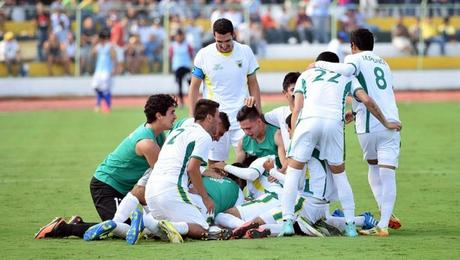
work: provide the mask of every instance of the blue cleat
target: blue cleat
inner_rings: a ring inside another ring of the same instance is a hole
[[[354,225],[354,221],[353,223],[346,223],[345,229],[344,231],[344,235],[348,237],[357,237],[358,235],[355,224]]]
[[[362,227],[363,230],[366,230],[371,229],[376,226],[377,226],[378,222],[373,216],[372,213],[368,212],[365,212],[360,215],[364,217],[364,223]]]
[[[338,209],[335,209],[331,215],[331,216],[336,217],[344,217],[344,213],[341,209],[337,208]]]
[[[106,236],[115,229],[117,225],[116,224],[113,220],[108,220],[106,221],[105,221],[90,227],[84,234],[83,238],[86,242],[87,241],[99,240]]]
[[[143,211],[141,209],[137,208],[133,211],[133,212],[131,216],[131,224],[130,228],[127,233],[126,238],[126,240],[128,244],[132,245],[136,244],[141,236],[144,229],[143,215]]]
[[[287,236],[291,236],[295,234],[293,224],[294,223],[292,219],[288,219],[284,221],[283,224],[282,232],[278,235],[278,237]]]

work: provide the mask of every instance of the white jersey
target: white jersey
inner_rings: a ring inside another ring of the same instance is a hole
[[[364,89],[367,93],[377,104],[387,120],[393,122],[399,122],[398,107],[397,109],[393,88],[393,79],[391,71],[385,60],[370,51],[365,51],[352,55],[348,55],[345,59],[345,63],[352,64],[355,68],[354,74],[357,78]],[[355,102],[353,109],[356,113],[356,130],[357,134],[381,131],[386,129],[374,116],[373,117],[363,104]]]
[[[296,83],[294,93],[300,92],[304,94],[304,104],[298,119],[303,119],[313,117],[325,118],[337,120],[343,120],[346,101],[346,96],[361,87],[356,79],[342,75],[342,74],[319,68],[314,68],[306,71],[301,74]]]
[[[254,74],[259,67],[256,59],[252,51],[249,46],[241,44],[237,42],[233,42],[234,44],[233,51],[227,55],[217,51],[215,42],[203,48],[196,54],[192,75],[203,80],[203,97],[209,99],[216,101],[220,104],[219,110],[227,113],[231,125],[230,129],[236,129],[240,128],[236,118],[238,112],[244,104],[244,99],[248,96],[247,79],[248,75]]]
[[[248,191],[251,197],[256,198],[267,193],[276,194],[279,200],[282,197],[283,187],[278,181],[272,182],[268,181],[269,174],[265,170],[263,166],[264,162],[268,159],[274,160],[274,156],[266,156],[257,159],[250,164],[249,168],[253,168],[259,172],[259,178],[253,181],[248,181],[247,186]]]
[[[172,131],[167,137],[158,157],[157,161],[146,186],[146,193],[151,197],[173,189],[178,189],[180,193],[188,190],[188,179],[187,168],[190,158],[196,158],[200,160],[204,163],[207,163],[209,150],[212,140],[210,134],[200,125],[196,123],[189,126],[180,127]]]
[[[286,151],[288,150],[290,141],[290,138],[288,130],[288,126],[286,123],[286,118],[292,113],[289,107],[290,106],[284,106],[276,108],[269,112],[264,114],[265,121],[272,125],[279,128],[281,133],[284,146]]]

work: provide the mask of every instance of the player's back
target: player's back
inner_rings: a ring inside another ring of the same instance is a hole
[[[345,62],[353,65],[355,69],[354,75],[356,75],[359,82],[367,93],[376,103],[388,121],[399,121],[398,110],[396,104],[393,87],[393,78],[390,68],[385,60],[371,51],[364,51],[346,57]],[[356,127],[357,133],[371,132],[384,130],[385,128],[377,119],[370,115],[370,113],[363,104],[355,102],[354,105],[354,109],[357,114]]]
[[[299,92],[304,94],[304,104],[300,118],[303,119],[311,117],[329,118],[330,119],[343,120],[343,116],[346,97],[352,88],[351,78],[343,75],[342,74],[319,68],[314,68],[303,72],[297,81],[294,92]]]

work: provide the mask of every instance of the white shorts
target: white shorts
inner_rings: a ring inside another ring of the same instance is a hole
[[[264,194],[256,199],[242,204],[236,207],[240,214],[242,221],[249,221],[259,216],[262,212],[266,212],[274,208],[280,207],[281,204],[282,203],[271,194]]]
[[[143,176],[139,179],[136,185],[145,187],[147,184],[149,178],[153,169],[154,168],[148,168],[145,172]]]
[[[232,145],[235,149],[240,141],[244,136],[244,132],[240,129],[234,129],[226,132],[219,140],[220,141],[213,141],[211,147],[209,154],[208,159],[214,161],[224,161],[228,159],[230,145]]]
[[[358,138],[362,149],[365,160],[373,160],[377,159],[379,165],[387,165],[391,166],[398,167],[399,156],[400,152],[400,132],[393,130],[384,130],[379,132],[371,133],[358,134]]]
[[[165,219],[174,222],[185,222],[199,225],[204,229],[208,230],[209,226],[206,220],[206,209],[199,195],[189,193],[188,191],[185,191],[183,197],[179,193],[178,190],[173,189],[151,197],[146,197],[147,204],[155,219]],[[184,196],[189,202],[184,201]]]
[[[304,163],[310,160],[313,150],[316,146],[321,151],[320,156],[320,160],[327,160],[330,165],[339,165],[343,163],[344,159],[344,140],[343,121],[321,118],[308,118],[306,119],[302,119],[296,127],[290,145],[288,152],[288,157],[300,162]]]
[[[95,72],[94,77],[93,75],[92,87],[97,90],[102,91],[108,91],[111,89],[112,85],[112,79],[111,74],[112,73],[103,71],[104,72]]]

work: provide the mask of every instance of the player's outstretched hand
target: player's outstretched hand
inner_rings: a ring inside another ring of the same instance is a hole
[[[266,171],[270,171],[273,167],[274,169],[274,160],[270,159],[268,159],[264,162],[263,167]]]
[[[247,96],[249,97],[246,97],[244,101],[244,105],[248,107],[251,107],[255,106],[255,97],[251,96]]]
[[[214,206],[215,208],[213,200],[208,196],[202,198],[203,202],[207,209],[207,213],[215,212],[214,211]]]
[[[402,128],[402,124],[398,122],[387,122],[385,125],[386,128],[395,130],[400,131]]]
[[[353,120],[354,122],[355,117],[352,112],[353,111],[347,111],[345,114],[345,124],[348,124],[352,122]]]

